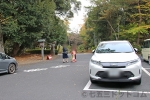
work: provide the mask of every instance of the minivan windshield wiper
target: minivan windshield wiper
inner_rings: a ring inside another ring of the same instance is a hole
[[[115,50],[112,50],[108,48],[109,49],[104,49],[96,50],[97,53],[115,53]]]
[[[122,52],[125,53],[133,53],[131,51],[129,52]]]

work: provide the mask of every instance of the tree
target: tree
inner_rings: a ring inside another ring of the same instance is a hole
[[[150,9],[150,5],[149,0],[137,0],[137,1],[132,3],[132,4],[129,5],[129,9],[127,9],[128,15],[128,19],[131,19],[126,21],[128,23],[125,25],[129,25],[133,27],[129,27],[126,32],[133,34],[135,34],[137,37],[136,43],[138,44],[140,43],[140,39],[142,35],[147,34],[148,34],[148,30],[150,29],[149,20],[150,20],[149,16],[150,16],[148,8],[149,9]]]
[[[12,56],[14,56],[20,52],[25,48],[30,48],[36,43],[38,39],[43,38],[47,39],[48,42],[52,42],[56,40],[61,43],[64,42],[67,35],[67,27],[66,29],[64,22],[57,16],[63,15],[63,16],[68,15],[68,10],[70,13],[71,9],[71,6],[69,5],[73,4],[77,5],[75,7],[79,6],[79,2],[78,2],[75,0],[65,0],[31,0],[28,2],[26,2],[26,0],[1,0],[0,3],[1,8],[0,9],[0,13],[2,13],[4,17],[4,19],[9,18],[6,22],[2,24],[2,30],[4,42],[7,41],[7,42],[11,42],[12,52],[11,51]],[[66,16],[67,19],[68,16]],[[67,2],[67,7],[66,5]]]
[[[137,42],[135,43],[138,44],[140,43],[140,38],[145,36],[145,34],[148,34],[150,29],[149,24],[150,20],[149,22],[150,15],[149,14],[150,5],[149,0],[92,0],[92,4],[93,2],[94,6],[89,7],[88,17],[85,23],[86,29],[86,33],[90,38],[91,36],[90,40],[86,40],[91,43],[92,43],[91,47],[96,44],[97,46],[97,41],[103,40],[107,40],[126,39],[133,42]],[[132,39],[130,38],[131,36],[132,38]]]

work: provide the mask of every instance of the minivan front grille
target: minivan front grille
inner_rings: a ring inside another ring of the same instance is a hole
[[[101,62],[101,64],[103,67],[104,68],[125,68],[127,64],[128,63],[122,62],[108,62],[110,63],[105,62]]]
[[[127,79],[131,77],[134,77],[134,74],[133,73],[129,71],[125,71],[121,72],[119,77],[109,77],[108,72],[104,71],[98,71],[96,74],[96,76],[101,77],[103,79],[110,79],[114,78],[123,79]]]
[[[127,66],[103,66],[103,68],[125,68]]]

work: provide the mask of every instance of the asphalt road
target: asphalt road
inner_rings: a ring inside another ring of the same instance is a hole
[[[142,84],[140,85],[135,85],[131,83],[103,83],[91,84],[89,80],[88,65],[88,63],[92,55],[93,54],[77,54],[77,62],[75,63],[62,63],[62,60],[61,55],[57,58],[59,59],[49,60],[34,64],[30,64],[19,66],[17,73],[13,74],[1,74],[0,77],[0,100],[128,100],[126,99],[133,100],[150,100],[150,66],[147,62],[143,62],[143,70]]]

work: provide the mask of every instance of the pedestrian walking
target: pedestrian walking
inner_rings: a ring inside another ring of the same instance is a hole
[[[68,57],[69,59],[68,54],[68,50],[66,44],[63,46],[63,50],[61,51],[63,51],[62,55],[63,61],[63,63],[68,62]]]
[[[76,51],[74,50],[71,52],[72,56],[72,62],[76,62]]]
[[[75,62],[76,62],[76,50],[75,46],[73,46],[71,54],[72,56],[72,60],[70,61]]]

